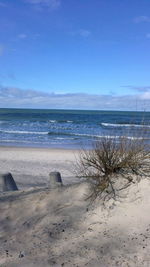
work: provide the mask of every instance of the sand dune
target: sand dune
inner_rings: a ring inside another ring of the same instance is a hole
[[[26,168],[24,172],[28,175],[34,174],[33,167],[37,166],[35,172],[37,176],[37,180],[32,181],[33,184],[37,182],[42,183],[38,174],[39,168],[48,164],[49,159],[45,155],[54,155],[50,165],[52,169],[56,167],[54,157],[59,154],[57,158],[57,163],[60,167],[63,166],[62,171],[67,180],[71,174],[71,167],[74,160],[74,154],[70,151],[61,155],[62,151],[58,150],[56,154],[49,150],[21,149],[1,149],[6,153],[1,153],[0,158],[0,162],[6,167],[11,167],[8,171],[14,170],[14,175],[19,183],[20,176],[20,184],[25,185],[24,190],[16,192],[2,193],[0,195],[0,266],[12,267],[23,266],[65,266],[69,267],[74,266],[95,266],[100,267],[115,266],[143,266],[147,267],[150,266],[150,256],[149,252],[150,242],[150,180],[144,179],[137,185],[134,184],[124,191],[124,197],[115,202],[111,200],[103,207],[98,200],[91,206],[86,199],[90,185],[84,182],[71,185],[67,185],[61,188],[51,190],[44,187],[35,186],[30,189],[27,183],[28,179],[23,183],[21,174],[23,161]],[[20,168],[16,177],[16,167],[17,161]],[[17,158],[20,152],[20,159]],[[42,165],[38,165],[39,160]],[[24,154],[21,157],[23,150]]]

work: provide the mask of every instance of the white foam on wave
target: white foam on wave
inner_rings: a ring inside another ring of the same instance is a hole
[[[102,135],[88,134],[72,133],[65,133],[61,132],[63,133],[52,133],[53,136],[54,134],[55,139],[61,140],[66,139],[67,135],[69,138],[70,139],[75,139],[70,137],[72,136],[79,137],[95,138],[99,139],[103,138],[114,139],[126,138],[127,139],[133,140],[148,139],[148,138],[139,137],[133,136],[123,136],[115,135],[117,136],[109,135]],[[41,135],[47,135],[51,133],[45,132],[39,132],[25,131],[21,131],[5,130],[0,130],[0,132],[12,134],[24,134]],[[66,137],[61,137],[64,135],[66,135]],[[59,134],[59,138],[58,136]]]
[[[9,145],[9,143],[20,144],[39,144],[39,142],[35,141],[32,140],[32,142],[27,140],[17,140],[13,139],[15,140],[11,139],[2,139],[1,141],[0,139],[0,144],[8,143]]]
[[[102,138],[115,139],[119,139],[123,138],[131,140],[141,140],[146,138],[140,137],[126,136],[96,136],[94,137]]]
[[[58,132],[60,133],[52,132],[47,133],[54,136],[56,135],[56,136],[60,135],[59,136],[63,135],[61,136],[65,135],[67,138],[67,135],[70,139],[70,136],[83,137],[96,138],[100,139],[101,138],[116,139],[123,138],[134,140],[135,139],[144,139],[143,137],[129,136],[123,136],[115,135],[117,136],[113,135],[115,136],[111,135],[104,135],[88,134],[72,133],[68,133]],[[61,138],[62,137],[57,137],[57,139]]]
[[[6,130],[0,130],[0,132],[6,133],[17,134],[36,134],[34,135],[40,134],[45,135],[49,133],[47,132],[39,132],[25,131],[20,131]]]
[[[61,120],[63,121],[59,120],[50,120],[47,122],[54,123],[73,123],[73,121],[69,120]]]
[[[56,123],[58,121],[54,120],[49,120],[48,122],[52,123]]]
[[[57,137],[54,139],[59,140],[74,140],[74,138],[68,137],[70,138]]]
[[[106,135],[108,136],[104,135],[96,135],[82,134],[74,134],[76,137],[76,135],[89,137],[100,138],[115,139],[119,139],[124,138],[132,140],[138,140],[147,139],[142,137],[127,136],[123,136],[115,135],[117,136]]]
[[[105,123],[101,123],[102,126],[107,127],[131,127],[146,128],[150,128],[150,125],[145,125],[139,124],[141,125],[137,124],[119,124]]]

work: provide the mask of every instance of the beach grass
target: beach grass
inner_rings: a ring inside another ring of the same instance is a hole
[[[79,154],[79,159],[77,163],[78,169],[78,173],[79,177],[83,177],[87,179],[91,183],[92,187],[92,192],[90,196],[91,199],[95,199],[100,196],[104,200],[112,198],[116,199],[120,191],[127,187],[132,183],[136,183],[143,177],[150,176],[150,168],[149,164],[150,156],[150,149],[145,140],[146,135],[144,130],[140,137],[130,138],[127,136],[120,136],[117,140],[114,138],[106,137],[106,136],[93,143],[93,148],[90,150],[83,149]]]

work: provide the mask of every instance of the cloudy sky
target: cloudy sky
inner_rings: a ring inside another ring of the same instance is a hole
[[[85,0],[0,0],[0,107],[49,108],[90,109],[127,110],[150,110],[150,0]]]

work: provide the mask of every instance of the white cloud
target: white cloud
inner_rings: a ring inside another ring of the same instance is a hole
[[[22,39],[26,39],[27,37],[27,35],[22,33],[23,34],[19,34],[18,37],[18,38]]]
[[[146,100],[150,100],[150,91],[143,93],[140,97],[141,99]]]
[[[146,108],[150,110],[150,91],[135,95],[118,96],[109,94],[110,95],[100,95],[77,93],[71,94],[65,93],[67,94],[46,93],[38,91],[32,90],[24,90],[17,88],[10,87],[6,87],[0,86],[0,106],[9,108],[13,107],[20,108],[18,107],[27,108],[47,108],[47,109],[51,108],[56,109],[54,108],[63,109],[78,109],[113,110],[136,110],[137,107],[139,110],[143,110],[143,103]],[[138,108],[137,105],[137,100],[138,102]]]
[[[138,92],[139,94],[138,93],[138,98],[142,100],[150,100],[150,86],[125,86],[132,89]]]
[[[59,7],[61,3],[61,0],[25,0],[25,2],[31,4],[39,9],[48,8],[55,9]]]
[[[134,90],[138,92],[145,92],[150,91],[150,86],[137,86],[127,85],[125,86],[120,86],[123,87],[128,88],[132,90]]]
[[[150,22],[150,17],[146,16],[139,16],[135,18],[134,19],[134,23],[139,23],[146,22]]]

